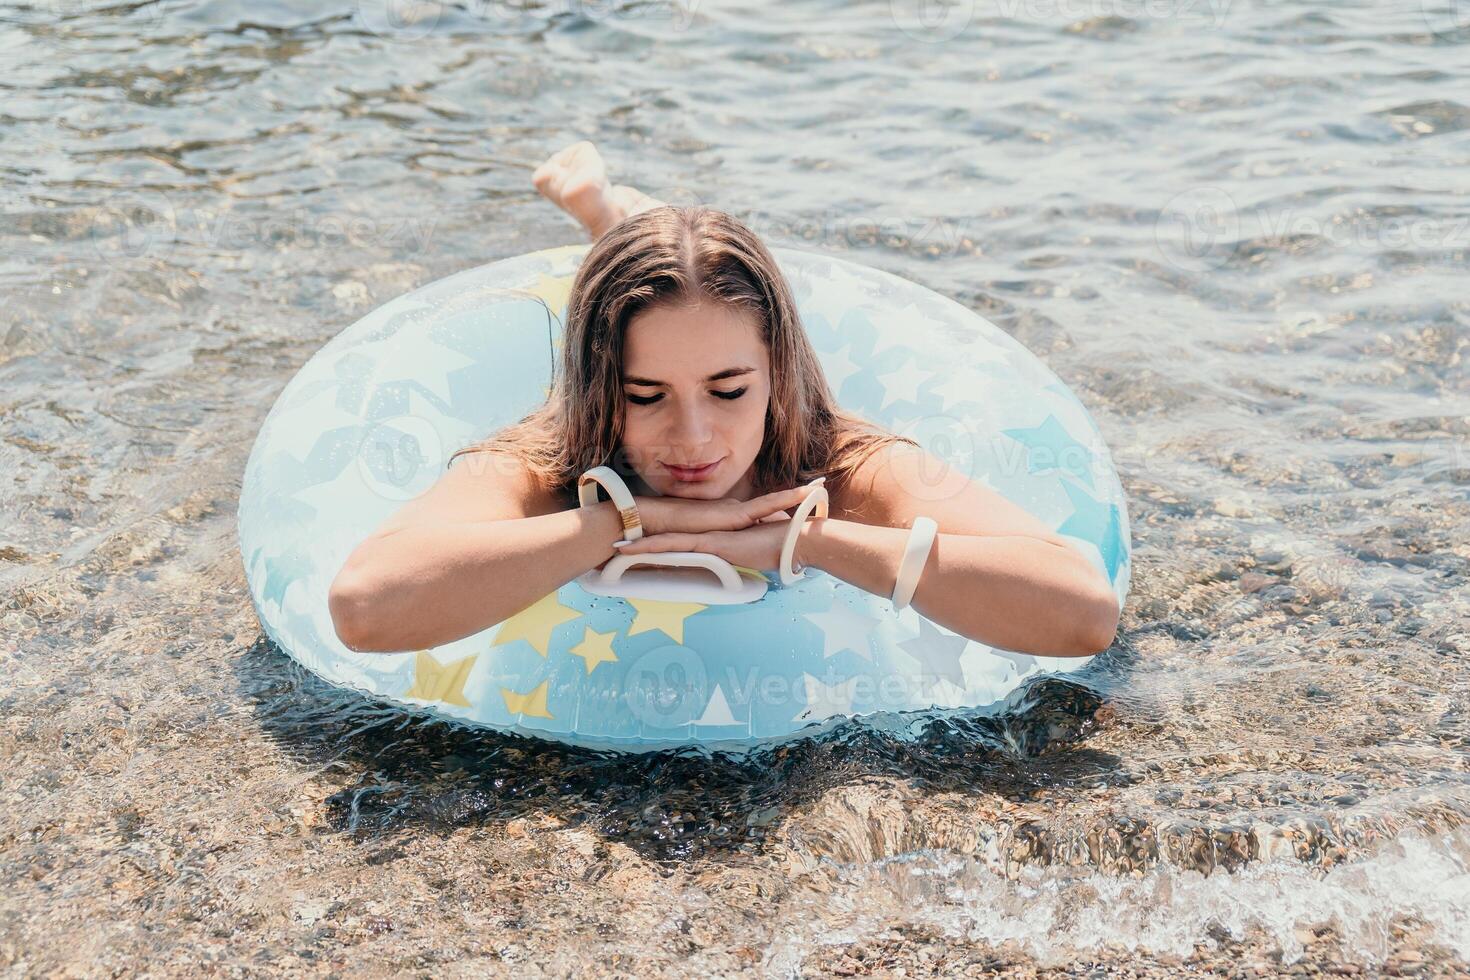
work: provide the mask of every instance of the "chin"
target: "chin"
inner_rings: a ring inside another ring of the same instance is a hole
[[[665,495],[693,499],[719,499],[726,495],[726,489],[717,484],[712,482],[683,483],[674,481],[660,489]]]

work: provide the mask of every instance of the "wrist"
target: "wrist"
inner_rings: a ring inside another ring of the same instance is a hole
[[[827,572],[826,563],[831,541],[830,535],[831,529],[824,526],[837,519],[812,517],[804,522],[803,526],[799,532],[793,558],[793,566],[799,569],[813,568]]]

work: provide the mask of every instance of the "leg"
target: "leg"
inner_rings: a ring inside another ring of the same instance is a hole
[[[622,212],[622,217],[627,217],[655,207],[665,206],[664,202],[649,196],[628,185],[614,185],[611,191],[613,200]]]
[[[579,221],[594,240],[625,217],[664,204],[627,185],[610,186],[603,161],[591,141],[580,141],[555,153],[536,169],[532,176],[532,183],[540,193]]]

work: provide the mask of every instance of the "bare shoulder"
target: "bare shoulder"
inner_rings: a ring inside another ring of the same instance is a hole
[[[515,519],[552,513],[565,507],[558,495],[538,478],[521,459],[509,453],[481,450],[459,455],[431,488],[405,504],[373,532],[373,537],[380,537],[414,525]]]
[[[916,491],[923,493],[925,481],[949,480],[951,493],[958,487],[954,482],[957,471],[938,460],[921,448],[904,443],[890,443],[868,456],[847,478],[832,488],[830,506],[832,517],[864,523],[895,526],[900,524],[910,496]]]
[[[990,487],[983,479],[978,479],[920,447],[895,442],[870,455],[832,496],[830,503],[832,517],[870,524],[895,527],[910,527],[917,516],[928,516],[937,522],[942,533],[982,535],[1023,535],[1060,541],[1043,522]]]

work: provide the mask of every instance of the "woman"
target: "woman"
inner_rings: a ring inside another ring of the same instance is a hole
[[[914,518],[927,515],[939,528],[910,602],[925,617],[957,633],[1003,649],[1052,656],[1086,656],[1107,648],[1115,632],[1119,609],[1108,580],[1089,560],[1021,508],[951,469],[907,439],[883,431],[837,408],[778,266],[754,233],[730,216],[708,208],[670,208],[625,186],[610,187],[597,150],[584,141],[555,154],[532,175],[537,190],[577,218],[595,239],[574,280],[556,385],[543,407],[482,443],[456,451],[437,485],[403,507],[352,552],[331,587],[329,606],[340,639],[359,652],[425,649],[485,630],[618,554],[702,550],[747,568],[776,569],[790,514],[816,477],[825,479],[830,498],[829,517],[805,521],[797,540],[797,566],[812,566],[877,595],[891,595]],[[599,464],[618,470],[634,495],[645,536],[627,544],[618,508],[609,499],[587,508],[576,507],[576,480]]]

